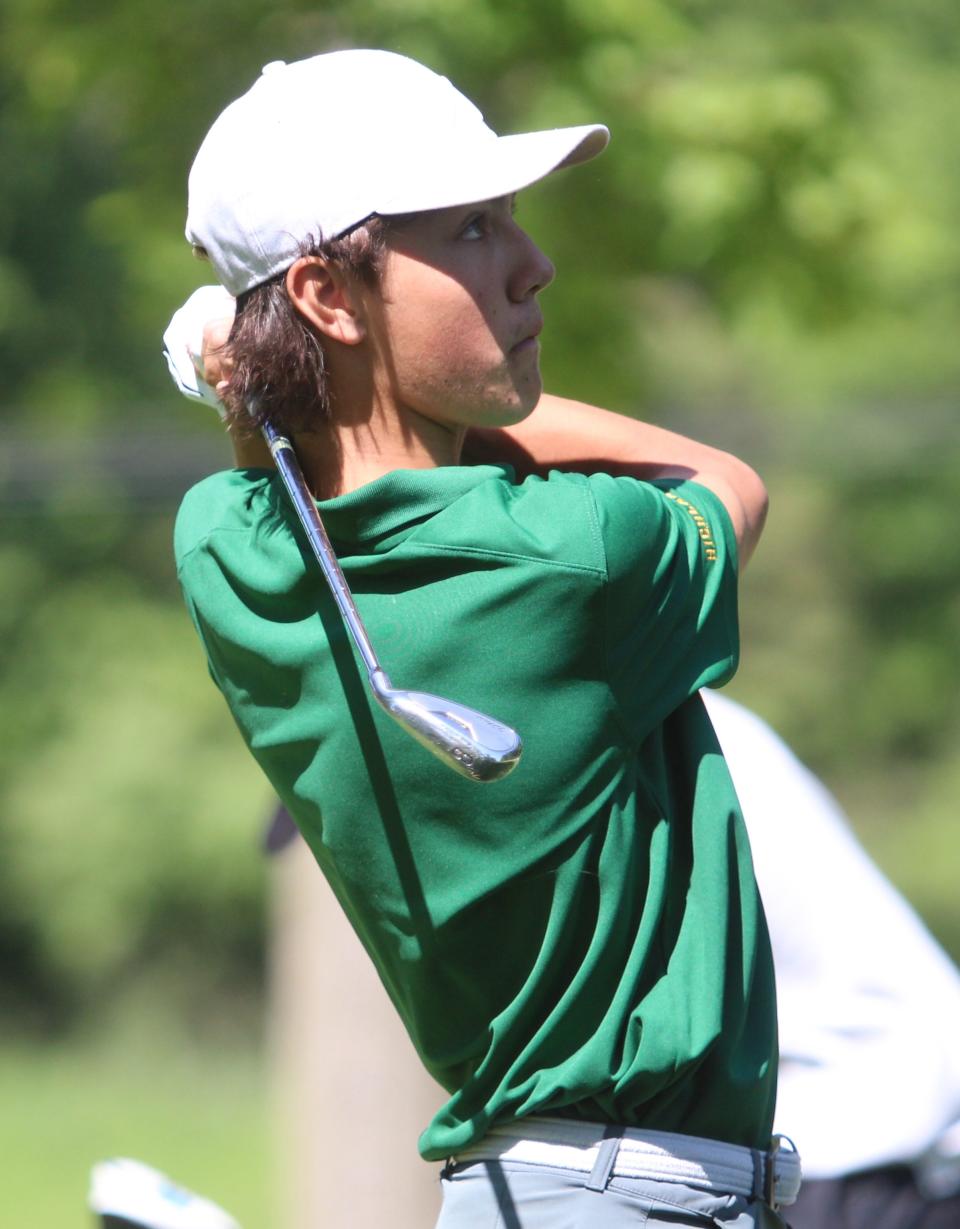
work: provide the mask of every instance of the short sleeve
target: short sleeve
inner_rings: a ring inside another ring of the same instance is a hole
[[[701,485],[672,481],[651,483],[599,474],[590,478],[598,514],[607,572],[606,632],[606,662],[610,684],[633,731],[641,738],[702,687],[722,685],[735,673],[739,652],[737,605],[737,546],[730,517],[719,498]]]

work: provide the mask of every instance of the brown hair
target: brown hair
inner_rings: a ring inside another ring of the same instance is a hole
[[[325,354],[320,336],[294,307],[285,289],[286,270],[237,297],[234,322],[225,347],[229,353],[231,372],[224,402],[228,422],[241,434],[252,434],[268,419],[284,432],[309,431],[331,419],[331,398]],[[301,246],[299,256],[319,256],[360,281],[373,286],[378,284],[386,248],[386,237],[391,223],[375,215],[345,235],[326,241],[309,236]]]

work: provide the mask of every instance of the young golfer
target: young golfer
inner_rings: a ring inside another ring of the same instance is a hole
[[[771,1148],[777,1038],[770,952],[737,800],[697,689],[729,679],[738,657],[736,577],[761,532],[767,497],[754,471],[728,454],[640,423],[541,393],[539,296],[555,271],[514,217],[515,192],[560,167],[587,161],[607,144],[599,125],[499,138],[446,79],[388,52],[346,51],[273,66],[212,125],[192,168],[187,233],[237,304],[227,349],[205,371],[222,393],[241,467],[204,480],[185,497],[175,532],[179,576],[211,670],[250,749],[298,824],[371,958],[425,1065],[450,1095],[419,1140],[424,1157],[446,1159],[442,1229],[478,1226],[774,1225],[797,1189],[797,1157]],[[248,408],[290,433],[372,640],[390,673],[408,686],[453,697],[522,731],[524,756],[509,778],[484,786],[455,775],[372,706],[346,632],[263,448],[249,432]]]

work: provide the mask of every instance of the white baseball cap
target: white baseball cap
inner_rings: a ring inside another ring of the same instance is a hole
[[[479,110],[446,79],[406,56],[379,50],[343,50],[292,63],[269,63],[251,88],[222,112],[202,143],[189,174],[187,239],[205,250],[221,283],[236,296],[290,266],[305,239],[324,240],[338,236],[371,217],[431,210],[507,196],[562,167],[584,162],[602,152],[610,138],[606,126],[590,125],[499,137],[486,125]]]

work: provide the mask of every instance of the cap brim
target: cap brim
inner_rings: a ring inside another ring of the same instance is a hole
[[[609,131],[604,125],[587,125],[499,137],[482,146],[444,154],[429,167],[411,168],[405,182],[374,211],[384,215],[421,212],[499,198],[520,190],[563,168],[587,162],[603,151],[609,142]]]

